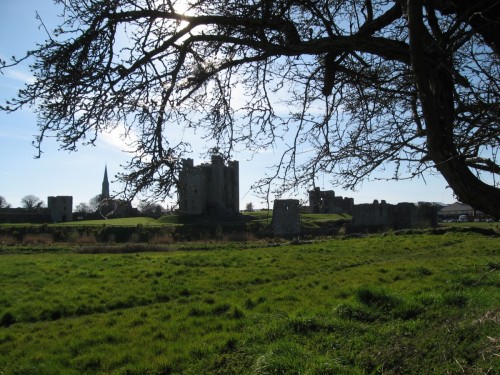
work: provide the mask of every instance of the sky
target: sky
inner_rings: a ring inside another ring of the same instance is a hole
[[[0,113],[0,193],[12,207],[20,207],[22,197],[32,194],[47,202],[47,196],[68,195],[73,196],[73,205],[88,201],[101,192],[101,185],[105,167],[107,165],[111,191],[117,191],[121,188],[114,178],[131,156],[125,151],[127,147],[118,134],[102,134],[94,147],[82,146],[75,152],[60,151],[58,145],[50,139],[44,142],[42,158],[34,159],[37,151],[31,144],[38,132],[36,116],[31,108],[25,108],[13,114]],[[57,24],[58,9],[51,0],[0,0],[0,59],[8,61],[11,56],[21,57],[25,51],[33,49],[46,39],[45,31],[39,27],[40,23],[36,18],[37,11],[50,31]],[[354,191],[346,191],[334,186],[326,175],[316,183],[323,190],[334,190],[337,196],[352,197],[356,203],[370,203],[374,200],[385,200],[389,203],[426,201],[431,202],[451,203],[455,201],[452,191],[440,175],[428,175],[423,178],[406,181],[366,181]],[[254,207],[267,207],[264,203],[252,193],[251,186],[255,181],[264,176],[267,170],[279,156],[280,149],[256,156],[251,160],[244,154],[234,156],[240,165],[240,209],[244,209],[247,203],[252,202]],[[4,104],[6,100],[13,98],[18,90],[33,79],[27,65],[20,65],[5,71],[0,77],[0,103]],[[285,196],[286,198],[307,199],[307,190]],[[209,160],[200,159],[200,154],[194,153],[188,156],[194,159],[195,165]],[[166,207],[175,203],[176,196],[161,203]]]

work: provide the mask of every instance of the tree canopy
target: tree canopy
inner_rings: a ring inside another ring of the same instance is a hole
[[[36,209],[43,207],[44,204],[42,200],[36,196],[32,195],[26,195],[21,199],[22,207],[29,210]]]
[[[9,208],[10,206],[6,200],[3,196],[0,196],[0,209],[5,208]]]
[[[255,185],[268,192],[273,183],[280,190],[312,185],[320,172],[331,176],[332,180],[345,188],[352,188],[381,168],[394,169],[394,179],[411,178],[433,171],[442,174],[458,199],[495,216],[500,217],[499,160],[499,50],[500,0],[246,0],[55,0],[65,7],[60,27],[49,33],[46,42],[26,54],[36,79],[2,108],[12,112],[28,104],[36,107],[41,131],[36,141],[39,149],[45,136],[55,135],[63,149],[74,150],[80,143],[93,143],[100,132],[120,127],[134,136],[135,154],[119,176],[129,196],[148,188],[157,197],[167,196],[175,189],[182,156],[191,151],[188,143],[171,137],[176,125],[193,128],[212,141],[215,150],[230,159],[239,145],[256,153],[281,143],[286,146],[272,173]],[[25,59],[3,62],[4,69]]]

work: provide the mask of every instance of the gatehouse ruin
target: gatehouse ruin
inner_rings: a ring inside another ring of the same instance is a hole
[[[318,186],[312,190],[308,192],[309,196],[309,212],[317,214],[321,213],[326,214],[341,214],[346,213],[352,215],[354,203],[354,199],[340,196],[335,196],[335,192],[331,190],[327,191],[322,191]]]

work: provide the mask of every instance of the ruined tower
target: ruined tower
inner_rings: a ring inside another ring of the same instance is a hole
[[[184,159],[182,169],[179,176],[178,196],[179,202],[179,210],[181,214],[190,215],[229,215],[239,212],[239,165],[238,161],[229,161],[226,166],[221,156],[217,155],[212,155],[212,164],[204,163],[198,166],[194,166],[192,159]]]
[[[72,209],[73,196],[48,196],[48,208],[51,219],[54,222],[65,222],[72,221],[73,212]]]
[[[354,199],[340,196],[335,196],[335,191],[322,191],[318,186],[313,190],[309,191],[309,196],[310,212],[320,214],[318,213],[341,214],[345,213],[352,214],[353,211]]]
[[[272,223],[273,233],[277,236],[292,236],[300,234],[300,204],[299,200],[293,199],[275,199],[273,209]]]
[[[106,199],[110,197],[109,186],[109,184],[107,172],[107,166],[106,164],[105,168],[103,180],[102,185],[101,199]]]

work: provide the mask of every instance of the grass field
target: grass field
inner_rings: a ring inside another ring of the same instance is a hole
[[[76,221],[57,224],[65,226],[82,225],[101,225],[124,226],[129,226],[144,225],[148,226],[152,225],[155,226],[169,224],[177,224],[175,223],[170,223],[165,219],[161,220],[148,217],[133,217],[129,218],[123,218],[95,220],[90,220]],[[167,218],[167,216],[164,217]]]
[[[81,254],[71,249],[54,254],[39,248],[29,254],[0,255],[0,374],[90,374],[103,373],[126,374],[366,374],[376,373],[393,374],[491,374],[500,373],[500,241],[498,237],[462,232],[449,232],[442,234],[386,235],[328,240],[277,246],[260,242],[253,245],[230,243],[190,244],[190,250],[128,254]]]

